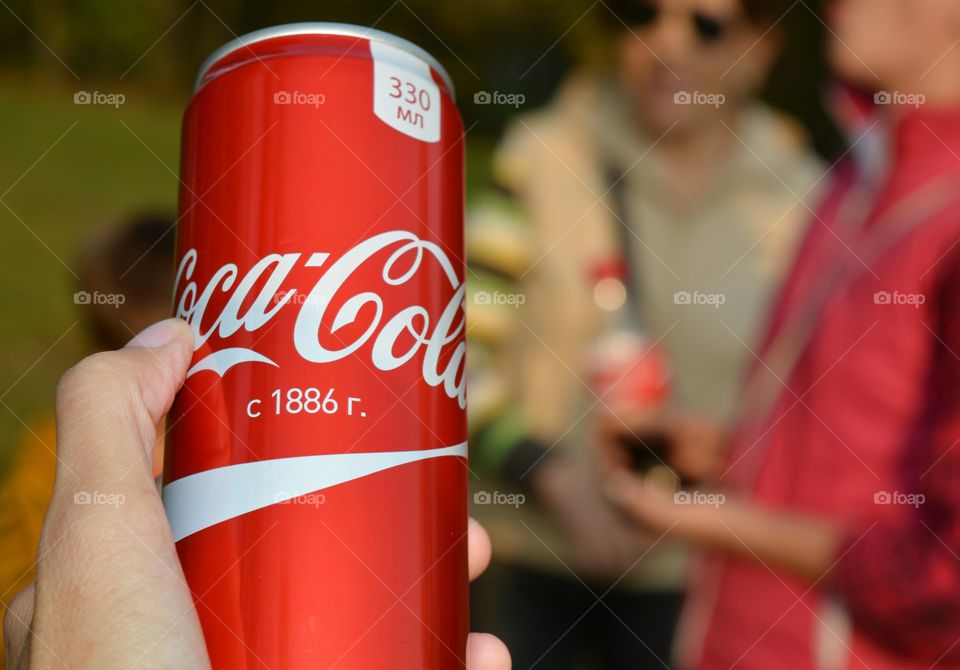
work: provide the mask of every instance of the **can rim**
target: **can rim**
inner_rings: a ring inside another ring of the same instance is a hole
[[[374,41],[399,48],[424,61],[442,77],[450,93],[451,98],[455,98],[455,90],[449,74],[439,61],[426,50],[409,40],[378,29],[351,24],[330,22],[300,22],[270,27],[254,31],[238,37],[218,48],[201,64],[195,81],[194,94],[201,89],[204,77],[214,64],[229,54],[242,48],[274,38],[301,35],[332,35],[354,37]]]

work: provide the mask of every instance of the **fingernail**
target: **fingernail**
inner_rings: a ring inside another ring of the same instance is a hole
[[[173,341],[181,335],[186,325],[181,319],[171,318],[154,324],[148,327],[135,336],[125,347],[135,347],[156,348],[161,347]]]

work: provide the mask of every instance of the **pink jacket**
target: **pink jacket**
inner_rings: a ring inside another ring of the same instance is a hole
[[[850,529],[831,573],[813,587],[752,561],[708,557],[695,580],[680,643],[686,666],[707,670],[775,670],[960,668],[960,447],[960,355],[960,111],[919,108],[902,115],[893,125],[871,122],[857,141],[887,146],[888,163],[846,161],[835,169],[834,186],[821,205],[773,312],[771,325],[748,384],[749,400],[723,483],[762,505],[835,519]]]

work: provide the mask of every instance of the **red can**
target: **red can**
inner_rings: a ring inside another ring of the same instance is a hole
[[[468,626],[463,221],[463,129],[448,76],[434,59],[415,45],[380,31],[334,24],[298,24],[254,32],[221,48],[204,65],[184,120],[175,310],[194,330],[195,357],[172,411],[165,460],[163,497],[181,562],[191,588],[214,668],[440,669],[463,667]]]

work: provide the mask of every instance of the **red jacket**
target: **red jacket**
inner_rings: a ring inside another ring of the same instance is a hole
[[[894,125],[871,125],[862,142],[887,141],[886,169],[873,157],[866,166],[848,158],[834,170],[834,183],[818,211],[777,304],[749,387],[760,390],[739,431],[723,483],[768,507],[799,511],[835,520],[850,529],[831,574],[814,587],[749,560],[709,558],[695,583],[686,626],[686,642],[693,645],[692,665],[703,670],[810,670],[824,668],[960,668],[960,112],[919,108],[901,116]]]

